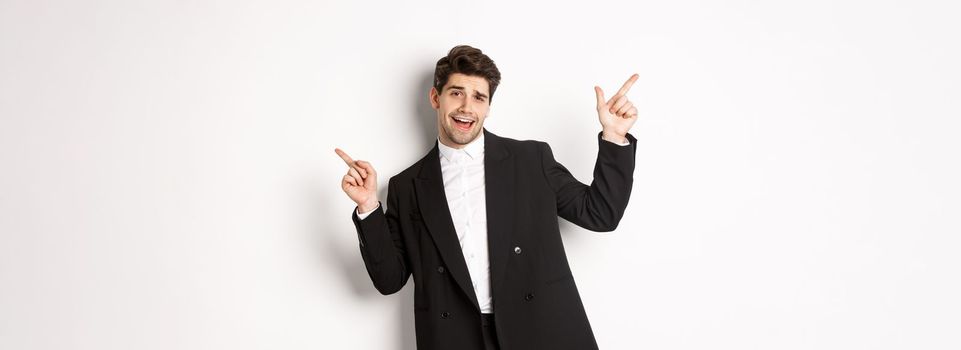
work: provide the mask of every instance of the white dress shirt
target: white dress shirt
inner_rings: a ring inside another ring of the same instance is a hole
[[[445,145],[438,140],[440,162],[446,197],[451,216],[479,305],[482,313],[493,313],[491,292],[490,273],[488,253],[486,197],[484,158],[484,136],[481,132],[478,137],[460,149],[455,149]]]
[[[452,220],[468,269],[476,296],[482,313],[493,313],[488,250],[485,173],[484,162],[484,135],[482,131],[477,138],[460,149],[455,149],[437,141],[445,193]],[[370,211],[363,213],[358,212],[358,218],[362,220],[379,207],[379,205]],[[630,142],[625,142],[620,146],[628,146]]]

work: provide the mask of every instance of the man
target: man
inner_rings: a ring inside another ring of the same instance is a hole
[[[557,216],[592,231],[612,231],[617,226],[628,203],[632,186],[636,140],[628,131],[637,119],[637,110],[625,95],[639,76],[634,74],[610,100],[605,100],[603,91],[596,85],[597,110],[602,129],[598,136],[599,150],[590,187],[576,180],[565,167],[555,161],[549,144],[538,141],[520,141],[495,135],[482,127],[501,76],[492,60],[475,47],[459,45],[438,61],[429,99],[437,114],[438,140],[425,157],[389,180],[386,211],[377,198],[377,173],[369,162],[352,159],[340,149],[334,150],[350,167],[342,182],[342,190],[358,205],[352,216],[358,234],[361,255],[375,288],[384,295],[398,292],[413,275],[415,292],[414,311],[417,349],[469,350],[476,349],[597,349],[597,345],[574,281],[559,232]]]

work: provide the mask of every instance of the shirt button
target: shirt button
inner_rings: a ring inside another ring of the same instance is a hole
[[[449,312],[444,312],[441,314],[441,318],[447,319],[451,317],[451,313]]]
[[[515,246],[514,249],[514,253],[517,254],[521,254],[522,250],[519,246]]]
[[[525,301],[531,301],[534,297],[533,293],[529,293],[524,297]]]
[[[438,274],[439,273],[443,273],[445,272],[445,268],[443,266],[439,266],[437,269]]]

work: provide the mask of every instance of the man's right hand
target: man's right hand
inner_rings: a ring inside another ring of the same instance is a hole
[[[357,205],[360,212],[368,212],[376,208],[379,203],[377,196],[377,179],[376,172],[370,163],[361,160],[355,161],[339,148],[335,148],[335,152],[345,161],[349,168],[347,173],[342,180],[342,189]]]

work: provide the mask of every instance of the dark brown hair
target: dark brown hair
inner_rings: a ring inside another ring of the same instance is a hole
[[[446,56],[439,59],[436,66],[434,74],[434,86],[440,94],[444,85],[446,85],[450,75],[454,73],[483,77],[489,84],[489,95],[488,103],[492,101],[494,93],[500,81],[500,73],[493,60],[492,60],[479,49],[466,45],[459,45],[452,48]]]

